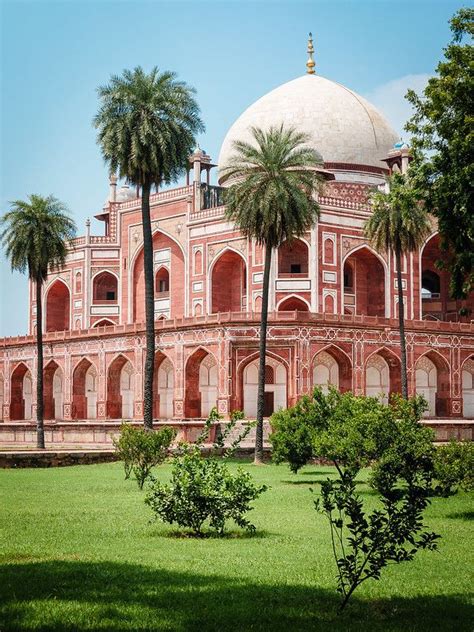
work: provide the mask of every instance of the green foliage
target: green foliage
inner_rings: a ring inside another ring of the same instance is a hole
[[[271,416],[270,421],[272,432],[269,437],[272,447],[272,459],[275,463],[288,462],[291,471],[295,473],[315,456],[314,445],[319,432],[326,427],[332,406],[332,401],[338,397],[337,391],[331,389],[329,398],[323,396],[321,389],[315,389],[312,397],[305,395],[292,407],[280,410]]]
[[[205,523],[219,535],[224,535],[226,521],[232,520],[239,526],[250,532],[255,532],[255,526],[244,517],[252,508],[249,504],[268,488],[264,485],[260,486],[255,484],[250,474],[239,467],[237,473],[232,474],[225,463],[214,458],[202,458],[199,446],[181,446],[180,454],[174,456],[171,480],[169,484],[154,482],[145,500],[159,519],[170,524],[176,523],[183,528],[189,528],[194,535],[200,536]]]
[[[448,445],[439,446],[435,451],[434,460],[434,477],[437,483],[434,489],[437,494],[444,496],[448,496],[454,494],[460,489],[467,491],[474,491],[474,442],[470,441],[464,442],[451,441]]]
[[[132,71],[126,69],[121,76],[112,76],[109,84],[97,89],[102,106],[94,119],[94,125],[98,130],[98,143],[101,147],[103,156],[112,173],[116,173],[137,186],[146,182],[157,185],[174,181],[186,168],[187,160],[195,145],[195,134],[205,129],[200,118],[199,108],[194,96],[195,90],[185,83],[177,80],[174,72],[161,72],[155,67],[148,74],[139,66]]]
[[[404,399],[398,396],[393,398],[387,407],[374,398],[355,396],[349,393],[337,396],[334,392],[327,397],[331,399],[331,411],[324,429],[315,438],[315,453],[333,461],[339,476],[336,481],[328,479],[321,486],[321,499],[316,500],[316,509],[326,515],[329,521],[334,555],[338,570],[338,589],[342,596],[341,608],[344,608],[356,588],[368,578],[379,579],[383,568],[389,564],[411,560],[419,549],[435,549],[438,535],[423,531],[422,514],[429,502],[433,471],[433,455],[432,432],[418,423],[426,404],[422,398]],[[368,513],[361,498],[356,492],[356,477],[361,467],[372,466],[371,483],[378,494],[381,508]]]
[[[0,235],[1,240],[7,256],[10,261],[12,269],[21,272],[27,271],[31,279],[40,283],[44,282],[47,277],[49,268],[54,269],[60,268],[64,265],[67,252],[67,242],[74,237],[76,230],[75,223],[69,216],[67,207],[56,198],[52,196],[44,197],[37,195],[29,195],[27,201],[17,200],[11,203],[11,209],[4,214],[0,221],[3,230]]]
[[[123,423],[121,426],[121,430],[119,438],[113,441],[120,459],[124,461],[125,479],[129,478],[131,473],[135,475],[139,488],[142,489],[146,479],[150,477],[152,467],[163,463],[167,456],[171,445],[176,435],[175,429],[167,427],[151,431],[136,427],[129,424]]]
[[[319,207],[314,197],[314,192],[320,188],[320,177],[315,168],[321,164],[321,160],[317,152],[306,145],[308,139],[306,135],[298,132],[292,128],[285,129],[283,125],[264,131],[258,128],[252,128],[252,143],[234,142],[235,155],[231,157],[229,164],[223,166],[222,172],[223,176],[222,181],[230,185],[226,190],[226,217],[234,222],[245,236],[271,248],[277,248],[283,241],[303,235],[314,223],[319,215]]]
[[[230,418],[232,421],[236,421],[245,419],[245,412],[242,410],[241,410],[235,409],[237,410],[232,410],[230,414]]]
[[[227,521],[232,520],[239,526],[253,533],[256,528],[244,517],[252,508],[249,504],[268,488],[264,485],[258,486],[254,482],[250,474],[239,467],[235,474],[231,473],[224,459],[233,455],[240,442],[250,431],[253,424],[249,424],[228,448],[224,448],[226,439],[235,426],[238,420],[234,419],[224,425],[224,429],[216,438],[212,446],[210,456],[205,457],[201,456],[201,447],[209,436],[217,412],[212,409],[202,432],[194,444],[181,443],[173,459],[171,480],[169,484],[152,481],[146,500],[158,519],[171,524],[175,523],[184,528],[189,528],[194,535],[200,536],[205,523],[219,535],[223,535]],[[217,454],[223,451],[223,459],[218,459]]]
[[[413,134],[412,142],[414,157],[412,169],[423,192],[428,208],[437,218],[443,246],[449,253],[445,261],[440,263],[451,270],[451,291],[455,297],[466,297],[474,287],[474,205],[472,184],[474,177],[474,118],[472,112],[472,104],[474,100],[474,48],[471,43],[474,30],[474,8],[459,9],[451,21],[452,40],[444,50],[445,59],[438,64],[436,76],[430,78],[422,96],[410,90],[406,97],[414,108],[414,114],[405,128]]]

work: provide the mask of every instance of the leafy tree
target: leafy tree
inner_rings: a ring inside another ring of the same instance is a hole
[[[408,175],[395,173],[387,180],[388,192],[384,193],[380,191],[373,193],[371,199],[372,213],[365,225],[365,234],[377,250],[387,252],[392,252],[395,256],[397,270],[398,306],[401,358],[401,381],[403,397],[408,399],[406,346],[405,333],[404,300],[402,283],[401,262],[402,256],[420,249],[431,231],[429,220],[421,199],[421,195]]]
[[[434,459],[434,477],[436,481],[434,492],[442,496],[448,496],[454,494],[460,489],[467,491],[474,491],[474,443],[471,441],[462,442],[452,441],[449,444],[440,446],[436,449]]]
[[[145,501],[151,508],[158,519],[171,524],[175,523],[182,527],[191,529],[193,534],[201,537],[205,523],[220,536],[224,534],[226,522],[231,519],[239,526],[253,533],[256,527],[244,516],[253,508],[249,504],[268,488],[264,485],[256,485],[250,474],[239,467],[235,474],[230,472],[225,461],[234,454],[240,442],[250,431],[251,425],[247,426],[240,435],[228,448],[224,449],[224,443],[239,420],[235,419],[226,424],[224,430],[217,438],[212,446],[210,456],[202,457],[201,449],[215,420],[214,416],[210,414],[203,431],[195,444],[181,443],[174,457],[170,484],[164,484],[153,480]],[[224,460],[217,458],[222,451]]]
[[[413,166],[423,190],[428,210],[437,217],[443,247],[448,253],[448,261],[443,264],[451,270],[451,290],[454,297],[461,298],[467,297],[474,287],[474,202],[473,195],[474,163],[474,120],[472,110],[474,98],[474,49],[472,45],[472,37],[474,33],[474,8],[462,8],[450,20],[452,39],[444,51],[444,60],[438,64],[436,76],[429,79],[428,84],[421,96],[410,90],[406,97],[414,108],[414,114],[405,128],[413,134],[412,142],[414,157]]]
[[[141,189],[141,201],[144,253],[145,301],[146,327],[146,354],[144,370],[144,427],[151,430],[153,421],[153,380],[155,351],[154,312],[153,249],[150,210],[150,192],[153,185],[158,186],[174,181],[185,170],[189,155],[195,145],[195,134],[204,129],[192,88],[177,79],[174,73],[166,71],[161,73],[154,67],[148,75],[140,66],[131,71],[125,70],[121,76],[112,76],[109,84],[98,89],[101,106],[93,122],[98,131],[98,141],[104,158],[112,171]]]
[[[438,534],[426,532],[422,520],[423,512],[429,503],[433,471],[433,457],[432,432],[418,423],[426,403],[420,398],[406,399],[394,397],[390,406],[382,405],[376,398],[358,397],[346,393],[335,402],[333,396],[331,402],[332,412],[316,441],[315,453],[332,461],[338,472],[337,480],[327,479],[321,486],[321,497],[315,500],[315,509],[327,516],[330,525],[332,546],[338,570],[338,591],[342,594],[341,609],[345,607],[354,591],[367,579],[380,579],[382,569],[388,565],[412,560],[419,549],[435,550]],[[363,466],[372,466],[371,483],[379,495],[379,507],[370,513],[365,509],[363,499],[356,493],[356,477]]]
[[[224,165],[222,182],[230,184],[225,197],[227,218],[235,223],[244,236],[265,247],[265,253],[259,350],[259,365],[255,454],[255,463],[263,463],[264,378],[266,355],[266,337],[268,314],[269,283],[272,252],[285,241],[303,235],[314,223],[319,215],[319,207],[315,199],[315,193],[321,184],[317,170],[320,160],[319,154],[307,145],[308,137],[292,128],[282,126],[264,131],[258,128],[252,128],[252,143],[238,141],[234,142],[235,153],[231,158],[228,165]]]
[[[0,219],[0,224],[3,228],[0,238],[12,268],[23,273],[27,271],[30,279],[35,283],[36,293],[36,302],[37,376],[37,448],[45,449],[43,420],[44,410],[43,379],[42,292],[43,283],[47,278],[48,272],[63,267],[67,253],[67,242],[74,236],[76,229],[74,221],[69,217],[67,207],[52,195],[45,197],[38,195],[29,195],[28,201],[18,200],[11,203],[11,209]]]
[[[139,489],[143,489],[144,482],[150,477],[152,467],[163,463],[168,455],[171,445],[176,435],[176,431],[170,427],[166,427],[151,431],[147,431],[141,428],[137,428],[129,424],[122,423],[120,435],[118,439],[114,439],[114,443],[118,456],[124,462],[125,478],[129,478],[132,471],[137,481]]]

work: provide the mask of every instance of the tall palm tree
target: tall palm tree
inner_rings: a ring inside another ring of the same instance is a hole
[[[153,185],[157,186],[174,181],[186,169],[188,157],[195,145],[195,134],[204,129],[197,103],[194,97],[194,89],[177,79],[175,74],[167,71],[161,73],[155,66],[148,75],[140,66],[131,71],[126,69],[121,76],[112,76],[109,84],[99,88],[98,92],[101,103],[99,111],[93,120],[98,132],[98,140],[103,156],[111,171],[141,189],[141,203],[144,251],[145,307],[146,323],[146,355],[144,371],[144,429],[153,429],[153,382],[155,347],[154,314],[153,249],[150,210],[150,192]]]
[[[43,415],[43,347],[42,324],[42,286],[48,275],[48,270],[58,269],[64,266],[67,253],[67,242],[75,235],[76,229],[75,223],[69,216],[67,207],[53,196],[44,197],[37,195],[29,195],[27,201],[17,200],[11,203],[11,208],[0,220],[0,224],[3,228],[0,237],[12,269],[22,272],[27,271],[30,279],[36,284],[36,302],[37,376],[37,448],[45,449]]]
[[[372,214],[365,224],[364,230],[366,236],[378,251],[391,252],[395,255],[397,274],[399,328],[400,334],[401,362],[401,377],[402,395],[404,399],[408,397],[406,348],[405,331],[404,301],[402,281],[401,260],[403,255],[419,250],[431,231],[428,215],[422,203],[422,196],[408,174],[395,173],[389,177],[387,181],[386,192],[378,191],[373,193],[371,197]]]
[[[255,464],[263,461],[263,430],[266,340],[268,313],[269,283],[272,254],[273,249],[277,248],[285,241],[301,236],[313,225],[319,215],[319,207],[314,196],[321,181],[316,168],[322,163],[319,154],[307,145],[309,138],[305,135],[283,125],[264,131],[258,128],[251,128],[251,143],[234,141],[234,154],[222,170],[222,182],[229,185],[225,197],[227,218],[234,222],[244,236],[265,247],[265,256],[259,348],[259,362]]]

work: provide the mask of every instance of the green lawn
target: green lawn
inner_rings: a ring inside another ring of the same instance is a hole
[[[342,616],[338,616],[334,561],[331,557],[328,526],[324,517],[314,511],[310,487],[318,488],[318,484],[331,469],[309,465],[295,477],[285,466],[248,467],[259,481],[267,483],[272,488],[257,500],[251,516],[259,532],[253,539],[235,530],[225,539],[210,538],[198,540],[181,536],[163,523],[149,523],[151,513],[134,481],[124,481],[120,463],[65,468],[0,471],[0,630],[171,630],[176,631],[317,630],[366,631],[473,630],[472,593],[474,495],[463,494],[447,499],[435,499],[426,516],[427,525],[442,535],[439,552],[420,552],[413,562],[387,568],[380,582],[366,582]],[[370,503],[375,499],[367,485],[361,484],[360,491]],[[163,477],[169,474],[169,466],[157,471]]]

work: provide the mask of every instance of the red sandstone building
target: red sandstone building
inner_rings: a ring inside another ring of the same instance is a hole
[[[230,129],[222,146],[218,165],[224,165],[232,150],[232,140],[247,138],[249,127],[285,123],[308,133],[332,177],[319,199],[322,217],[304,237],[274,252],[271,280],[265,406],[267,415],[290,404],[315,385],[335,384],[340,389],[384,397],[400,390],[400,370],[396,275],[393,257],[374,251],[363,237],[363,225],[369,214],[368,193],[382,183],[389,169],[405,169],[409,153],[380,113],[360,96],[340,85],[309,73],[270,92],[246,110]],[[258,342],[264,255],[261,248],[243,238],[225,219],[221,188],[210,184],[211,159],[200,149],[191,156],[187,185],[156,193],[151,200],[154,255],[156,336],[155,418],[187,421],[204,417],[214,405],[224,416],[234,409],[243,409],[249,418],[256,412]],[[97,218],[104,223],[104,235],[82,235],[72,241],[65,268],[51,274],[44,286],[45,418],[69,427],[76,422],[89,423],[142,418],[144,345],[144,282],[140,200],[135,192],[111,178],[109,198]],[[463,302],[449,298],[447,274],[434,265],[441,256],[436,225],[420,252],[404,258],[402,273],[405,298],[409,391],[423,393],[429,404],[428,417],[456,420],[474,417],[474,336],[472,324],[473,297]],[[29,335],[0,340],[0,415],[7,440],[21,440],[25,435],[16,430],[35,417],[35,347],[36,309],[34,288],[30,286]],[[462,431],[470,435],[468,422]]]

